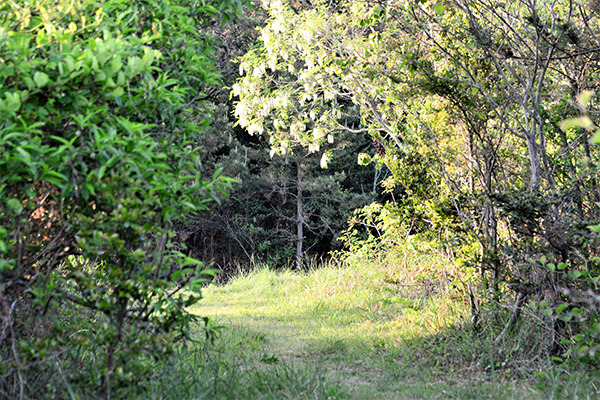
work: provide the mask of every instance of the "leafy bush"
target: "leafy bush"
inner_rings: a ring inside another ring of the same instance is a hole
[[[213,272],[187,256],[173,242],[173,226],[185,216],[206,209],[206,203],[229,187],[229,180],[218,173],[206,180],[194,172],[200,162],[200,149],[194,147],[194,138],[200,128],[186,124],[187,116],[218,77],[211,65],[208,36],[201,32],[221,10],[229,17],[238,1],[216,2],[133,3],[123,0],[105,1],[102,6],[93,2],[61,0],[50,5],[42,0],[1,3],[0,7],[0,271],[0,398],[32,398],[93,393],[102,398],[122,398],[143,388],[144,376],[151,368],[151,359],[169,354],[186,336],[191,318],[184,309],[200,299],[200,287]],[[191,292],[181,290],[190,284]]]

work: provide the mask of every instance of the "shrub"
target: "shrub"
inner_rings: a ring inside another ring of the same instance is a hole
[[[0,398],[30,398],[92,392],[102,398],[120,398],[143,388],[144,376],[151,368],[151,359],[166,355],[186,336],[191,318],[184,309],[200,299],[200,286],[213,272],[187,256],[172,241],[174,224],[206,207],[206,203],[229,187],[229,180],[218,173],[206,180],[194,172],[201,159],[193,140],[200,128],[186,124],[187,117],[218,77],[211,65],[209,41],[200,29],[218,16],[217,4],[228,17],[236,1],[197,4],[191,1],[130,3],[124,0],[97,2],[62,0],[49,3],[43,0],[25,0],[0,4],[0,225]],[[181,290],[189,284],[192,292]]]

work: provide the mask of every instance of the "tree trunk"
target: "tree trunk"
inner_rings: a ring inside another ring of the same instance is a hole
[[[109,400],[111,397],[111,380],[114,375],[115,353],[119,344],[120,344],[122,337],[122,332],[125,319],[127,312],[128,299],[125,297],[120,297],[118,301],[119,309],[115,317],[115,336],[109,343],[107,347],[107,355],[106,370],[103,385],[101,389],[101,393],[100,398],[104,400]]]
[[[303,187],[303,173],[301,163],[299,159],[296,160],[297,168],[297,214],[296,218],[297,230],[296,255],[296,268],[299,272],[302,271],[303,238],[303,227],[304,223],[303,212],[303,195],[302,191]]]

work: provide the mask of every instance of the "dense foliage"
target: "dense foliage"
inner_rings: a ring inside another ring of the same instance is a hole
[[[210,36],[202,32],[220,19],[233,17],[239,2],[131,2],[119,0],[101,2],[27,0],[0,4],[0,222],[0,398],[86,397],[125,398],[145,390],[144,382],[153,374],[152,360],[169,354],[187,336],[191,317],[183,309],[199,300],[201,284],[214,273],[186,255],[172,242],[174,224],[206,208],[206,203],[231,185],[219,172],[205,178],[196,171],[201,162],[196,140],[205,124],[189,123],[208,90],[220,83],[211,56]]]
[[[499,327],[501,337],[515,325],[523,306],[529,301],[543,304],[552,337],[552,352],[564,355],[571,344],[585,337],[582,352],[593,355],[599,338],[595,302],[598,267],[598,237],[589,228],[599,220],[598,149],[590,144],[596,112],[600,46],[597,4],[593,2],[561,1],[517,2],[473,1],[363,1],[311,2],[274,0],[261,2],[271,15],[268,23],[261,31],[261,46],[245,55],[240,68],[245,74],[233,88],[239,97],[235,114],[251,134],[267,133],[274,152],[286,153],[301,145],[316,153],[345,131],[366,130],[380,146],[378,154],[359,154],[359,163],[382,162],[394,173],[388,187],[396,185],[402,189],[396,205],[377,209],[393,219],[406,235],[420,233],[436,237],[455,254],[454,262],[477,273],[482,298],[489,304],[505,305],[511,292],[516,300],[504,324]],[[356,221],[371,227],[363,233],[372,234],[373,209],[368,209]],[[349,123],[354,105],[360,108],[361,126]]]
[[[334,145],[330,145],[331,155],[327,169],[320,168],[322,154],[308,154],[304,151],[283,155],[271,155],[268,137],[251,135],[237,123],[233,113],[235,105],[230,93],[231,87],[239,77],[239,64],[233,57],[239,57],[253,48],[259,33],[256,28],[265,24],[266,14],[262,8],[247,8],[240,19],[216,28],[216,56],[225,86],[221,91],[214,91],[210,99],[211,104],[203,118],[212,120],[205,134],[197,138],[204,150],[200,170],[203,175],[210,175],[221,167],[226,176],[234,177],[236,181],[231,190],[231,195],[219,204],[213,203],[209,212],[180,225],[180,238],[185,241],[194,256],[210,262],[221,271],[219,277],[223,280],[247,265],[265,262],[280,267],[288,265],[295,261],[298,267],[310,260],[326,256],[327,252],[340,247],[340,243],[336,240],[353,210],[382,196],[378,183],[386,177],[387,170],[362,167],[355,162],[356,154],[373,146],[370,138],[363,132],[355,133],[349,132]]]

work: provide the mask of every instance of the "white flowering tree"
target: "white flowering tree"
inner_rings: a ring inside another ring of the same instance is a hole
[[[325,168],[331,152],[323,149],[325,145],[334,143],[334,133],[346,130],[357,131],[355,106],[359,107],[363,118],[361,127],[379,138],[383,134],[397,146],[402,146],[397,133],[390,120],[389,110],[382,109],[379,91],[387,85],[391,91],[397,91],[397,85],[392,85],[385,63],[389,32],[378,32],[373,25],[382,15],[383,8],[360,2],[349,2],[340,9],[329,9],[326,3],[317,2],[315,7],[299,11],[284,1],[262,1],[272,17],[261,31],[262,46],[245,55],[240,62],[240,74],[245,75],[233,88],[233,93],[239,97],[235,113],[241,125],[247,128],[250,134],[261,134],[268,130],[273,153],[286,153],[296,145],[306,147],[310,153],[322,152],[321,165]],[[356,21],[364,21],[363,27]]]

